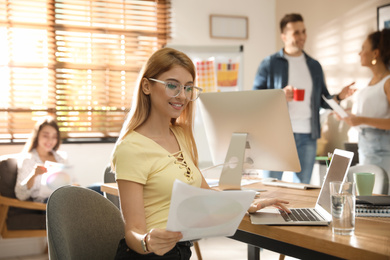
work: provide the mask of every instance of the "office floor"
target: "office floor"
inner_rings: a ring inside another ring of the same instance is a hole
[[[200,240],[199,243],[201,251],[202,256],[204,260],[246,260],[247,258],[247,248],[246,244],[227,238],[223,237],[219,237],[217,238],[209,238]],[[29,256],[6,258],[1,258],[1,252],[0,255],[0,260],[49,260],[47,254]],[[279,259],[279,254],[277,253],[266,250],[262,250],[260,255],[261,260],[275,260]],[[195,252],[193,249],[193,255],[191,260],[198,260]],[[295,258],[285,256],[285,260],[294,260]]]
[[[44,254],[40,255],[24,256],[8,258],[1,258],[1,254],[0,256],[0,259],[3,260],[49,260],[49,258],[47,254]]]

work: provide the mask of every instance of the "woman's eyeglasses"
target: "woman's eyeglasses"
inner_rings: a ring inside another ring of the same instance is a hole
[[[187,99],[191,101],[195,101],[199,96],[203,89],[195,86],[188,85],[190,86],[185,86],[180,84],[176,82],[167,81],[163,81],[152,78],[149,78],[149,80],[157,82],[165,85],[166,92],[168,96],[173,97],[177,97],[181,92],[184,88],[184,92]]]

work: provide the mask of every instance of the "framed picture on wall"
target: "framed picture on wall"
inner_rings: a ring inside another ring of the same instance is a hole
[[[243,16],[225,15],[211,14],[210,17],[210,38],[231,39],[248,39],[248,17]]]
[[[377,26],[378,30],[381,30],[385,28],[390,28],[390,4],[386,4],[388,5],[379,6],[377,9]]]

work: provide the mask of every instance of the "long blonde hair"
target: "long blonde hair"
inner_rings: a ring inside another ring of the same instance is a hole
[[[175,66],[181,66],[189,72],[193,78],[194,83],[196,78],[196,72],[195,67],[191,59],[184,53],[171,48],[162,48],[155,52],[146,63],[138,77],[137,86],[134,91],[133,101],[131,109],[123,125],[116,144],[117,145],[131,132],[144,123],[148,117],[150,112],[151,104],[150,96],[145,94],[141,89],[142,87],[142,79],[156,78],[163,73],[170,70]],[[189,102],[188,104],[179,117],[171,119],[171,125],[177,125],[183,128],[185,136],[185,140],[187,147],[189,147],[194,164],[198,166],[198,156],[197,149],[193,133],[193,127],[195,106],[195,102]]]

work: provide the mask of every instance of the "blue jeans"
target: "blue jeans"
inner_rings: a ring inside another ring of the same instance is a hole
[[[86,188],[93,190],[95,190],[93,191],[100,193],[98,194],[104,195],[102,191],[101,192],[101,187],[102,183],[95,183],[91,185]]]
[[[373,128],[363,128],[359,133],[358,149],[359,155],[359,164],[371,164],[376,165],[382,168],[390,175],[390,130],[384,130]]]
[[[297,173],[294,173],[293,181],[300,183],[305,183],[309,184],[310,182],[315,160],[317,148],[317,140],[312,138],[310,134],[304,134],[294,133],[294,137],[301,166],[301,171]],[[280,180],[282,179],[283,172],[277,171],[269,171],[263,170],[263,178],[276,178]]]

